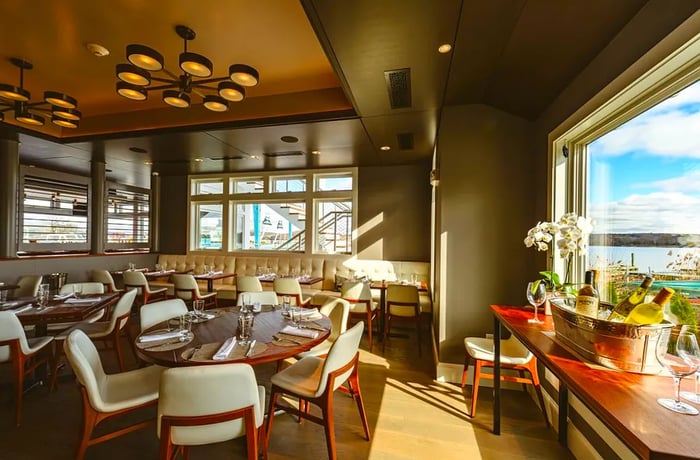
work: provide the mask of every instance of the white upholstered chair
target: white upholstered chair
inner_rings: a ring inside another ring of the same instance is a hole
[[[140,310],[140,329],[142,332],[163,321],[186,314],[188,310],[186,305],[182,299],[169,299],[166,300],[155,302],[142,306]]]
[[[25,275],[18,278],[15,284],[19,286],[19,287],[13,290],[12,298],[27,297],[36,297],[42,279],[42,275]]]
[[[106,419],[132,412],[157,403],[160,376],[164,368],[157,366],[151,366],[115,374],[105,374],[96,346],[82,330],[73,330],[64,341],[64,352],[76,376],[83,401],[83,425],[81,438],[77,451],[76,460],[82,460],[88,447],[95,444],[106,441],[149,425],[154,419],[143,421],[93,438],[92,433],[96,426]]]
[[[250,304],[254,304],[258,302],[262,305],[278,305],[278,299],[277,294],[273,291],[261,291],[259,292],[239,292],[237,296],[237,306],[242,306],[244,298],[248,300]]]
[[[117,288],[114,280],[112,276],[108,270],[102,269],[92,269],[92,279],[93,281],[102,283],[104,286],[105,292],[122,292],[123,290]]]
[[[395,318],[414,320],[416,328],[416,340],[418,347],[419,357],[421,354],[421,327],[420,304],[418,290],[415,285],[409,285],[391,284],[387,286],[386,297],[386,310],[384,330],[384,336],[382,346],[383,352],[390,333],[392,321]]]
[[[125,369],[120,338],[128,323],[132,306],[136,296],[136,291],[132,290],[125,293],[119,300],[116,305],[112,310],[109,320],[101,322],[85,322],[79,323],[68,330],[55,336],[57,342],[56,357],[52,374],[50,390],[54,391],[57,381],[59,363],[63,348],[63,343],[68,335],[74,330],[78,329],[84,332],[88,337],[94,341],[100,341],[113,347],[117,355],[120,371],[124,371]]]
[[[19,428],[21,421],[23,403],[24,381],[25,377],[32,372],[40,365],[47,363],[52,366],[54,358],[53,337],[27,338],[22,324],[12,311],[1,311],[0,316],[0,364],[7,363],[12,365],[14,377],[16,394],[16,404],[15,423]]]
[[[155,288],[151,289],[145,276],[142,272],[134,270],[130,271],[128,270],[123,272],[123,281],[125,290],[133,289],[137,289],[141,297],[141,303],[145,305],[153,301],[160,299],[167,299],[167,294],[168,288],[166,287]]]
[[[184,458],[188,458],[188,447],[221,442],[243,436],[247,438],[247,459],[257,460],[261,429],[264,418],[265,390],[264,386],[258,386],[254,372],[251,365],[240,363],[172,368],[163,372],[160,384],[158,410],[158,433],[160,440],[160,460],[170,460],[182,448]]]
[[[182,299],[186,302],[190,303],[196,300],[204,300],[205,307],[217,307],[217,292],[205,293],[201,293],[196,280],[191,274],[174,274],[170,276],[174,286],[174,292],[175,296]]]
[[[533,385],[537,395],[547,426],[548,422],[546,413],[537,370],[537,362],[535,356],[512,334],[508,339],[501,339],[500,360],[501,368],[517,370],[519,373],[519,377],[501,374],[501,380]],[[470,361],[474,361],[474,369],[472,385],[472,396],[470,416],[474,417],[476,408],[480,378],[493,379],[493,374],[481,373],[482,368],[494,366],[494,342],[492,338],[468,337],[463,340],[467,353],[463,372],[461,386],[465,386]],[[527,371],[532,375],[530,379],[524,377],[523,371]]]
[[[350,280],[343,283],[341,287],[341,297],[350,303],[350,317],[359,317],[366,321],[368,337],[368,341],[369,351],[372,351],[373,341],[373,334],[372,321],[377,319],[378,309],[378,304],[372,300],[372,295],[369,284],[359,280]]]
[[[301,289],[299,282],[296,278],[289,278],[277,277],[273,283],[273,288],[279,299],[283,296],[288,296],[294,299],[294,305],[303,306],[309,306],[311,298],[304,298]]]
[[[366,438],[371,439],[359,385],[358,369],[359,355],[358,349],[364,326],[364,322],[359,322],[338,337],[325,358],[314,356],[307,356],[281,371],[271,376],[271,394],[267,414],[274,414],[277,408],[281,409],[324,426],[328,452],[330,460],[336,460],[335,433],[333,414],[333,394],[336,389],[347,391],[356,402]],[[283,394],[298,398],[303,409],[298,409],[278,401],[278,397]],[[265,450],[269,443],[274,416],[268,416],[265,431]],[[319,406],[322,413],[322,418],[308,412],[310,402]],[[346,381],[349,387],[343,386]]]
[[[306,356],[326,356],[332,346],[340,335],[346,332],[349,314],[352,305],[346,300],[337,298],[330,298],[319,308],[319,312],[329,318],[331,322],[331,331],[329,337],[324,341],[307,351],[299,354],[295,356],[298,360]]]
[[[103,294],[105,291],[105,286],[100,282],[79,282],[75,283],[67,283],[63,285],[60,289],[59,294],[69,294],[75,292],[75,288],[79,288],[82,294]]]
[[[68,294],[73,293],[75,288],[79,287],[82,294],[104,294],[104,286],[102,283],[94,282],[82,282],[80,283],[68,283],[63,285],[59,290],[59,294]],[[52,335],[60,333],[80,323],[93,323],[103,318],[105,314],[106,309],[100,309],[82,321],[78,322],[51,323],[46,325],[47,332]]]
[[[260,281],[257,276],[251,276],[244,275],[240,276],[236,276],[235,280],[236,284],[236,291],[238,295],[242,292],[258,292],[263,291],[262,285]]]

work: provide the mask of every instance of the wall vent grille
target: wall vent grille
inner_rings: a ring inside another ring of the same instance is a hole
[[[411,81],[410,68],[403,68],[405,69],[400,69],[385,71],[384,74],[389,95],[390,105],[392,109],[409,108],[411,107]]]

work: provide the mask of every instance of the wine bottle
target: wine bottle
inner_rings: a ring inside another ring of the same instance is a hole
[[[657,324],[662,322],[664,318],[663,306],[668,302],[675,291],[672,289],[664,286],[656,295],[651,302],[638,304],[629,314],[625,319],[623,323],[632,324]]]
[[[593,272],[589,270],[585,274],[585,283],[579,290],[576,297],[575,309],[578,314],[595,318],[597,318],[599,302],[599,294],[593,286]]]
[[[646,276],[642,283],[624,299],[616,305],[608,318],[611,321],[624,321],[625,319],[636,306],[644,301],[646,295],[654,280],[654,278],[650,276]]]

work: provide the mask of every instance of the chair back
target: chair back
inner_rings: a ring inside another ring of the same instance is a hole
[[[15,340],[19,340],[20,347],[23,353],[27,354],[29,353],[29,349],[24,329],[21,323],[14,313],[10,311],[0,311],[0,343],[7,342]],[[11,351],[9,345],[0,346],[0,362],[6,362],[11,360]]]
[[[109,271],[104,269],[92,269],[92,279],[93,281],[102,283],[107,291],[108,292],[117,292],[118,290],[115,283],[113,278]]]
[[[344,333],[339,335],[333,344],[326,357],[319,385],[316,394],[318,395],[322,394],[328,384],[328,379],[330,374],[346,366],[354,360],[357,354],[364,327],[364,322],[358,322]],[[354,369],[349,367],[344,373],[336,376],[331,390],[335,390],[346,381]]]
[[[112,312],[109,322],[109,330],[112,331],[116,329],[120,330],[124,328],[128,322],[131,310],[137,294],[136,290],[132,290],[127,292],[119,299]]]
[[[262,285],[259,279],[255,276],[236,276],[235,280],[236,284],[236,289],[237,293],[246,292],[258,292],[263,291]]]
[[[420,308],[418,288],[414,285],[407,285],[391,284],[387,286],[386,299],[387,307],[392,315],[401,316],[414,316],[420,312]]]
[[[302,293],[300,285],[296,278],[283,278],[279,277],[274,280],[273,284],[273,288],[276,293],[278,297],[286,295],[290,296],[295,298],[297,302],[300,302],[302,298]]]
[[[520,342],[515,336],[516,335],[511,334],[509,338],[501,340],[501,357],[507,357],[510,359],[521,359],[528,361],[534,357],[531,351]]]
[[[200,295],[199,287],[193,275],[189,274],[174,274],[170,276],[174,286],[175,296],[188,301],[193,299],[193,290],[198,298]]]
[[[107,377],[104,371],[99,354],[94,344],[91,340],[82,330],[76,329],[71,332],[66,339],[63,346],[65,354],[74,372],[79,383],[85,388],[89,402],[92,408],[99,412],[110,412],[102,396],[100,389],[104,387]]]
[[[134,270],[128,270],[123,272],[123,281],[125,286],[147,288],[148,284],[147,280],[145,276],[142,272]]]
[[[161,377],[159,394],[157,428],[159,437],[166,434],[161,432],[162,417],[167,416],[204,416],[225,413],[253,406],[256,427],[263,423],[263,408],[260,401],[260,395],[254,371],[250,365],[241,363],[215,365],[178,367],[165,370]],[[242,436],[246,434],[244,419],[240,418],[228,421],[195,426],[171,426],[171,437],[174,445],[196,445],[221,442]]]
[[[170,299],[151,303],[143,305],[140,310],[140,326],[142,332],[163,321],[186,314],[188,311],[187,307],[184,301],[178,298],[179,299]]]
[[[100,282],[83,282],[81,283],[68,283],[63,285],[60,289],[60,294],[68,294],[74,292],[74,288],[78,287],[81,288],[81,292],[84,294],[104,294],[104,285]]]
[[[14,290],[13,295],[15,297],[36,297],[42,279],[42,275],[25,275],[19,277],[16,282],[19,287]]]
[[[273,291],[262,291],[258,292],[237,292],[237,306],[242,306],[244,296],[248,299],[251,304],[255,304],[257,302],[263,305],[278,305],[278,299],[277,294]]]
[[[341,287],[341,297],[347,300],[356,301],[372,300],[372,295],[369,284],[359,280],[350,280],[343,283]]]
[[[347,330],[347,325],[350,308],[349,302],[343,299],[335,298],[330,298],[320,307],[319,311],[324,315],[328,316],[331,321],[331,333],[327,340],[334,341]]]

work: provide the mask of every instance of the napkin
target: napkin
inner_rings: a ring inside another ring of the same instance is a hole
[[[3,309],[11,308],[20,304],[20,302],[18,301],[8,301],[10,302],[5,302],[0,304],[1,307],[3,307]]]
[[[318,332],[308,329],[301,329],[294,327],[290,325],[286,325],[280,332],[284,334],[292,335],[302,337],[311,338],[315,338],[318,336]]]
[[[232,337],[227,339],[219,349],[212,357],[213,360],[223,360],[228,358],[228,356],[233,349],[236,344],[236,337]]]
[[[179,329],[174,331],[164,332],[160,333],[156,333],[145,335],[140,336],[138,340],[142,343],[147,342],[153,342],[157,341],[177,338],[182,336],[182,333]]]
[[[53,297],[54,300],[64,300],[69,298],[73,296],[73,293],[67,293],[63,294],[55,295]]]
[[[213,271],[208,274],[210,275],[219,275],[223,274],[223,271]]]
[[[91,297],[89,298],[81,298],[83,299],[70,298],[65,301],[66,304],[75,304],[90,303],[94,303],[102,299],[99,297]]]
[[[34,307],[30,304],[13,310],[10,310],[16,315],[32,309]]]
[[[323,316],[317,309],[314,308],[310,309],[301,309],[300,315],[303,321],[312,321],[322,319]],[[289,312],[283,312],[282,314],[287,317],[291,317]]]
[[[212,319],[216,317],[216,315],[204,312],[200,313],[197,313],[196,316],[207,320]]]

